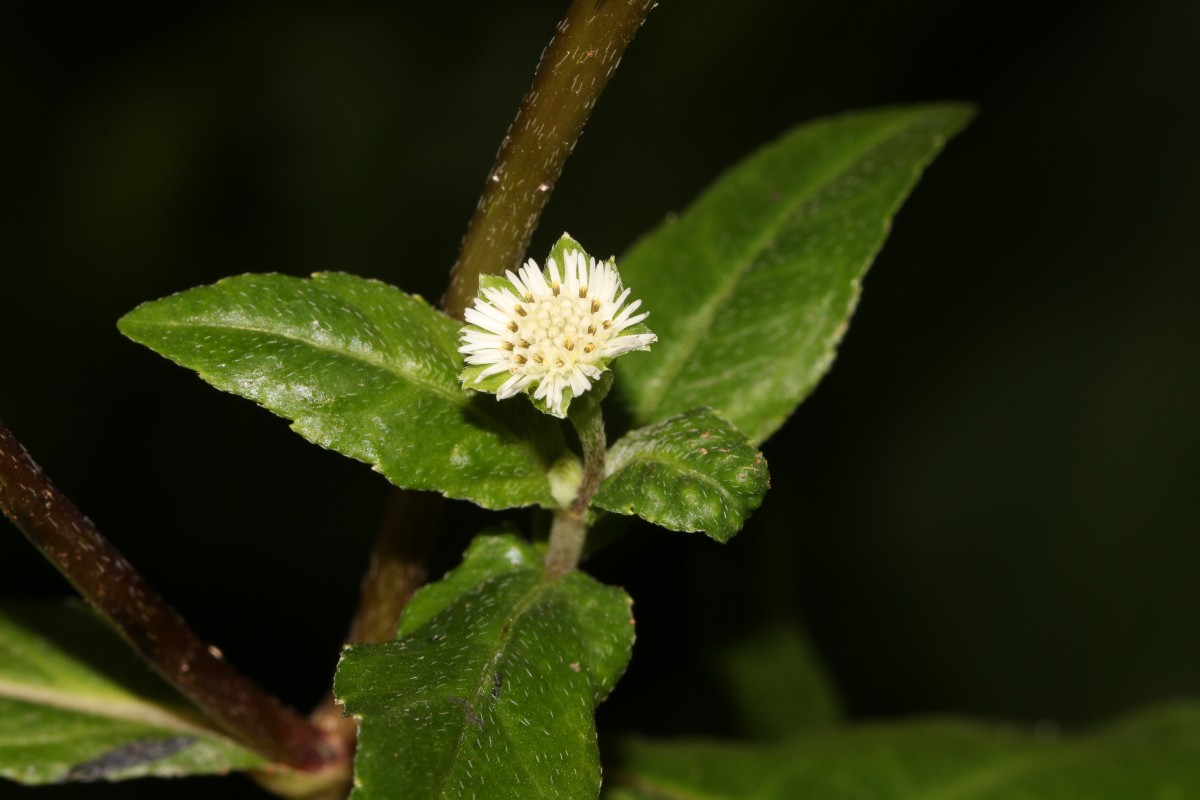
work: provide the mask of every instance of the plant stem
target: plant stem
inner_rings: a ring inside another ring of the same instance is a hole
[[[578,434],[583,452],[583,474],[576,496],[568,508],[557,511],[552,524],[544,563],[549,577],[555,578],[574,570],[580,561],[587,535],[586,513],[591,500],[599,488],[604,475],[607,442],[599,398],[587,398],[572,406],[569,417]]]
[[[394,640],[401,615],[413,595],[427,581],[428,561],[436,536],[437,523],[441,513],[442,497],[432,493],[393,489],[388,496],[384,516],[375,540],[367,571],[363,579],[358,607],[353,617],[347,641],[353,643],[381,643]],[[343,741],[348,751],[352,750],[356,732],[356,723],[343,715],[331,692],[310,716],[320,728]]]
[[[517,267],[524,256],[541,213],[596,102],[615,71],[624,52],[656,0],[574,0],[540,60],[533,81],[505,137],[467,230],[442,304],[447,313],[460,318],[477,291],[478,277],[483,274],[498,274]]]
[[[353,621],[348,641],[359,643],[381,643],[394,640],[401,615],[414,593],[426,582],[428,571],[427,563],[434,541],[434,534],[441,511],[440,496],[430,493],[400,490],[389,495],[381,528],[375,542],[368,569],[363,581],[359,606]]]
[[[0,421],[0,509],[153,668],[231,736],[272,760],[301,771],[315,772],[346,756],[316,726],[263,690],[225,661],[219,650],[203,642],[186,623],[43,472],[6,426]]]
[[[441,307],[458,319],[477,291],[478,275],[499,273],[520,263],[542,210],[599,97],[636,32],[657,0],[574,0],[539,62],[533,81],[502,144],[464,238]],[[435,517],[442,498],[397,489],[392,492],[351,629],[350,641],[377,642],[392,639],[402,610],[425,578],[425,564],[435,531],[430,518]],[[315,710],[313,718],[343,742],[354,735],[330,699]],[[561,554],[566,572],[577,564],[586,529],[579,534],[565,532],[557,537],[562,546],[578,538],[578,545]],[[582,527],[582,511],[573,523],[554,523],[559,526]],[[603,445],[599,469],[603,470]]]

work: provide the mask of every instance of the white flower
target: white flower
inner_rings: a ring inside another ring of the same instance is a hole
[[[586,392],[614,357],[633,350],[644,350],[658,338],[649,331],[622,333],[646,318],[647,313],[635,314],[642,301],[626,302],[631,291],[622,288],[619,276],[611,263],[596,260],[578,249],[562,249],[563,274],[554,257],[548,258],[544,274],[532,258],[515,273],[506,271],[507,280],[488,279],[464,318],[469,324],[461,330],[461,348],[469,366],[460,377],[465,387],[494,392],[500,400],[528,391],[555,416],[565,417],[568,401]],[[497,376],[507,373],[508,377],[496,387]]]

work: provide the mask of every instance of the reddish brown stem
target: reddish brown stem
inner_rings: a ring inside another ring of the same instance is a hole
[[[359,643],[381,643],[394,640],[401,615],[414,593],[426,582],[428,575],[428,561],[435,537],[436,524],[441,514],[441,497],[431,493],[397,490],[389,496],[379,534],[376,539],[367,572],[363,580],[359,607],[355,615],[348,641]]]
[[[633,37],[657,0],[573,0],[537,67],[533,81],[501,146],[466,234],[442,304],[447,313],[459,318],[477,291],[478,277],[483,274],[499,274],[518,265],[524,256],[541,213],[592,110]]]
[[[232,737],[276,762],[304,771],[317,771],[343,756],[315,725],[264,691],[225,661],[220,651],[204,642],[44,473],[8,428],[0,421],[0,509],[152,667]]]
[[[352,621],[348,643],[381,643],[394,640],[402,612],[414,594],[427,581],[429,557],[436,537],[437,523],[441,515],[442,497],[432,493],[393,489],[388,498],[383,519],[376,537],[367,571],[362,582],[359,604]],[[331,692],[312,714],[314,723],[343,742],[347,751],[352,750],[356,732],[354,722],[344,717]]]

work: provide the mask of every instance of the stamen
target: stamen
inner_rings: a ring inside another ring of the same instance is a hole
[[[511,342],[506,340],[501,343],[501,349],[508,351],[512,351],[514,348],[514,344]]]
[[[596,349],[596,345],[593,343],[588,343],[584,348],[584,353],[591,353]]]
[[[528,341],[522,338],[519,342],[518,345],[523,348],[527,349],[532,345]]]
[[[509,330],[515,333],[520,329],[516,321],[510,321],[507,326]]]
[[[588,287],[585,285],[579,287],[579,296],[581,299],[587,297]]]
[[[598,299],[594,299],[591,305],[591,313],[597,313],[601,307],[601,303]]]
[[[613,324],[611,320],[607,320],[603,322],[603,328],[606,330],[611,329],[612,325]]]
[[[562,369],[565,365],[563,358],[559,357],[555,359],[555,366]]]
[[[526,292],[524,296],[525,301],[531,303],[534,301],[534,295],[530,292]]]
[[[538,364],[544,363],[544,359],[540,353],[534,354],[533,359]]]
[[[567,341],[564,345],[565,349],[569,352],[575,350],[575,345],[573,341]]]
[[[560,293],[560,288],[561,288],[559,283],[556,282],[552,284],[552,290],[553,296],[557,297]]]
[[[593,335],[597,332],[596,325],[592,324],[588,327],[587,331],[589,335]]]
[[[515,308],[516,313],[523,317],[528,315],[523,306],[518,304]]]
[[[519,365],[523,365],[527,363],[527,359],[524,355],[516,354],[513,359],[515,363]]]

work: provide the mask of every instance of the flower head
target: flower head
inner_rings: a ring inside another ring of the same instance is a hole
[[[565,235],[547,260],[544,273],[532,258],[515,273],[507,270],[505,278],[484,278],[473,308],[466,310],[459,351],[465,355],[468,366],[459,377],[465,388],[494,392],[500,400],[522,392],[530,393],[536,404],[555,416],[565,417],[569,401],[587,391],[614,357],[633,350],[644,350],[658,338],[640,323],[648,314],[635,314],[642,301],[627,302],[631,290],[622,288],[615,264],[590,257]]]

